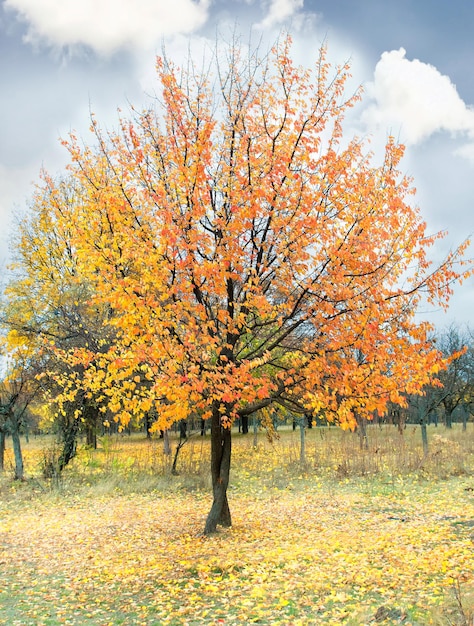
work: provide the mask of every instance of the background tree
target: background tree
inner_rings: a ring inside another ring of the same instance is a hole
[[[28,409],[33,400],[41,394],[41,387],[37,377],[38,371],[30,360],[28,350],[23,346],[17,346],[16,350],[7,357],[4,377],[0,382],[0,469],[4,470],[5,435],[11,435],[15,463],[14,478],[18,480],[24,480],[24,466],[20,435],[27,427]]]
[[[412,395],[407,398],[408,410],[408,414],[412,422],[420,425],[423,450],[425,457],[428,453],[429,449],[428,430],[427,428],[429,424],[442,402],[442,397],[440,394],[440,389],[438,385],[435,386],[428,386],[423,390],[423,394],[419,395]]]
[[[404,402],[405,394],[419,393],[442,364],[439,352],[427,341],[428,323],[416,323],[414,315],[421,296],[446,306],[464,247],[449,255],[441,267],[431,268],[426,252],[438,236],[428,236],[418,210],[410,202],[413,189],[397,169],[404,150],[390,138],[382,164],[374,167],[360,140],[342,141],[343,115],[360,97],[343,95],[349,67],[331,69],[323,47],[313,69],[298,67],[291,60],[291,37],[282,37],[267,56],[239,45],[217,46],[207,69],[199,73],[190,59],[185,69],[176,68],[165,56],[156,62],[161,91],[155,108],[133,113],[133,120],[121,119],[119,131],[105,133],[93,117],[91,127],[96,143],[85,147],[73,135],[66,144],[71,156],[68,185],[75,191],[72,201],[64,204],[52,180],[49,194],[36,197],[32,210],[69,226],[78,274],[89,288],[88,307],[114,312],[101,320],[112,340],[98,347],[91,343],[55,349],[70,371],[81,367],[80,377],[63,377],[66,398],[76,386],[107,398],[108,408],[126,425],[133,416],[157,408],[157,428],[163,429],[197,411],[211,421],[211,463],[213,503],[205,525],[206,534],[231,523],[227,494],[231,456],[231,424],[263,408],[276,404],[299,413],[323,414],[345,428],[353,428],[359,418],[385,412],[388,401]]]
[[[408,401],[409,412],[413,421],[421,425],[421,430],[424,453],[427,454],[429,448],[427,427],[433,420],[437,426],[439,410],[443,411],[446,428],[451,428],[453,414],[457,408],[461,410],[463,418],[463,427],[466,428],[472,394],[472,387],[474,379],[473,358],[473,350],[469,331],[462,333],[458,327],[451,325],[450,327],[433,336],[433,341],[441,352],[444,359],[445,367],[436,375],[431,384],[425,387],[422,396],[409,396]]]
[[[82,365],[70,366],[58,356],[58,351],[89,346],[97,352],[107,341],[106,329],[102,319],[111,312],[89,305],[90,286],[81,274],[77,262],[71,236],[71,226],[66,219],[56,219],[56,213],[48,210],[36,210],[25,216],[12,243],[13,265],[13,276],[5,292],[2,304],[1,321],[7,337],[6,351],[15,351],[19,343],[28,347],[30,363],[34,363],[44,392],[48,392],[49,402],[55,407],[56,421],[55,428],[62,445],[57,461],[59,470],[63,469],[75,454],[77,434],[81,431],[85,432],[87,444],[95,447],[97,429],[104,416],[100,411],[100,398],[80,388]],[[64,214],[68,205],[74,203],[77,192],[72,180],[51,182],[45,173],[42,187],[37,187],[32,206],[54,207]],[[55,403],[55,397],[62,391],[59,403]]]
[[[452,325],[438,334],[436,338],[437,346],[445,357],[450,359],[448,367],[437,375],[443,387],[437,390],[440,401],[444,409],[445,424],[448,429],[452,427],[453,415],[457,408],[467,410],[471,399],[474,380],[474,348],[470,331],[467,328],[464,332],[455,325]]]

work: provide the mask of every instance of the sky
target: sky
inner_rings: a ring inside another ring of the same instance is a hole
[[[449,231],[432,255],[439,258],[474,233],[474,3],[464,0],[313,0],[0,0],[0,272],[4,275],[10,257],[8,241],[18,215],[27,204],[42,167],[52,174],[62,173],[69,157],[59,141],[74,130],[87,141],[91,111],[102,126],[114,127],[118,118],[117,110],[148,103],[156,85],[154,69],[155,58],[165,46],[168,56],[179,62],[191,50],[196,51],[237,30],[245,40],[273,42],[283,29],[293,35],[295,56],[301,63],[313,63],[323,42],[328,46],[330,60],[335,63],[351,62],[354,88],[361,84],[364,91],[362,102],[352,111],[345,131],[369,138],[376,160],[389,134],[393,135],[407,147],[401,169],[413,178],[417,191],[416,201],[430,232]],[[440,326],[474,324],[474,278],[457,288],[448,312],[423,309],[419,315]]]

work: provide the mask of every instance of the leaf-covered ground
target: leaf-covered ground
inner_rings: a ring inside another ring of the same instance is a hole
[[[424,624],[468,625],[474,602],[474,479],[469,474],[437,480],[404,475],[390,480],[380,476],[318,481],[308,472],[269,482],[236,471],[230,495],[234,526],[206,539],[201,533],[210,501],[207,490],[191,490],[181,476],[165,490],[142,493],[86,490],[35,493],[31,487],[18,486],[16,496],[4,480],[0,494],[0,624],[12,625],[81,624],[113,625],[274,624],[290,625],[349,624]],[[265,466],[264,456],[260,457],[261,469]]]

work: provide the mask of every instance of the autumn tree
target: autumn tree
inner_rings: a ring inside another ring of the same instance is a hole
[[[312,69],[297,66],[291,59],[291,37],[282,37],[266,56],[238,44],[217,45],[209,64],[199,71],[190,59],[183,69],[164,56],[156,60],[160,92],[148,109],[121,118],[118,131],[104,131],[92,117],[93,142],[86,146],[73,135],[65,143],[71,157],[68,176],[76,197],[66,205],[59,203],[51,180],[51,195],[37,197],[31,209],[68,224],[78,275],[90,287],[88,305],[112,311],[103,321],[114,340],[98,349],[93,344],[57,349],[57,354],[70,368],[81,367],[81,380],[65,381],[66,392],[76,385],[107,398],[107,406],[125,425],[133,416],[157,409],[157,428],[163,429],[195,412],[210,420],[213,501],[205,526],[205,534],[232,523],[227,496],[231,458],[231,427],[236,418],[244,418],[262,408],[280,405],[299,414],[323,415],[344,428],[354,428],[357,419],[385,413],[388,401],[404,403],[405,393],[418,393],[442,364],[439,352],[427,341],[428,324],[414,320],[420,298],[446,306],[463,249],[455,251],[438,267],[431,267],[427,251],[440,235],[430,236],[412,199],[411,181],[398,171],[404,148],[389,138],[382,163],[374,166],[360,139],[345,140],[342,123],[347,109],[357,103],[361,94],[344,95],[349,66],[331,68],[323,46]]]
[[[79,271],[71,238],[71,227],[66,218],[68,206],[76,201],[77,191],[71,180],[53,181],[43,172],[41,187],[37,187],[32,205],[36,209],[25,215],[12,241],[12,277],[5,291],[0,310],[0,323],[6,334],[6,351],[15,353],[19,346],[28,346],[30,363],[35,363],[45,397],[54,407],[55,425],[62,448],[57,459],[58,469],[62,469],[75,455],[77,434],[85,430],[87,443],[95,447],[96,430],[105,416],[100,411],[100,397],[82,389],[75,381],[81,380],[83,367],[79,364],[71,366],[58,356],[61,350],[69,350],[79,347],[89,347],[97,352],[108,342],[107,328],[103,323],[104,317],[110,316],[110,311],[90,304],[90,286]]]

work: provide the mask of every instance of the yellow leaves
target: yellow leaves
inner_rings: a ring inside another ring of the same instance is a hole
[[[255,450],[236,437],[236,479],[231,496],[234,526],[206,539],[199,536],[210,498],[193,487],[192,475],[176,476],[169,485],[162,477],[151,482],[150,475],[134,483],[132,475],[110,474],[101,482],[59,498],[36,494],[33,507],[29,492],[8,495],[8,488],[2,491],[8,503],[2,514],[1,529],[8,538],[8,549],[0,547],[2,574],[0,612],[21,623],[38,623],[51,613],[52,601],[58,608],[57,621],[82,622],[181,625],[199,621],[206,623],[329,625],[345,622],[371,624],[384,606],[396,622],[404,611],[411,616],[403,619],[427,625],[452,607],[452,584],[457,583],[468,601],[474,574],[470,520],[474,518],[474,502],[468,490],[469,478],[455,477],[438,482],[393,475],[391,481],[369,476],[342,481],[324,479],[316,487],[312,476],[295,473],[290,462],[282,475],[280,442]],[[148,452],[150,467],[156,468],[159,446],[119,436],[120,445],[109,453],[115,469],[129,457],[141,466],[149,445],[157,447]],[[24,602],[9,602],[21,586]],[[136,493],[147,480],[153,491]],[[81,477],[90,454],[82,459]],[[335,452],[334,445],[328,446],[327,455]],[[311,445],[321,441],[319,432]],[[195,446],[194,457],[201,446],[201,441]],[[105,452],[98,450],[96,459]]]
[[[109,406],[108,404],[109,409],[112,413],[113,414],[117,414],[120,412],[121,406],[120,401],[116,400],[109,402]]]
[[[132,414],[128,411],[124,410],[120,410],[116,413],[120,421],[121,426],[128,426],[131,420],[132,416]]]
[[[269,351],[265,351],[262,357],[253,359],[249,362],[248,366],[250,370],[253,370],[258,367],[263,365],[268,362],[271,358],[271,354]]]
[[[140,405],[141,410],[146,414],[147,413],[152,409],[153,405],[153,400],[150,398],[146,398],[146,397],[141,400]]]
[[[326,404],[324,400],[320,397],[319,397],[315,394],[308,394],[309,398],[309,405],[314,413],[316,415],[317,415],[325,408]]]
[[[258,600],[264,599],[267,594],[267,589],[258,585],[251,589],[250,594],[251,597]]]
[[[7,350],[12,349],[20,348],[26,345],[28,342],[27,338],[16,330],[13,329],[8,332],[6,339]]]

